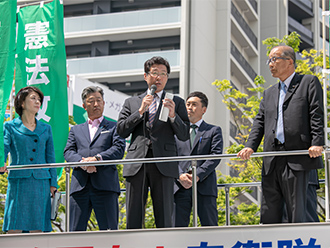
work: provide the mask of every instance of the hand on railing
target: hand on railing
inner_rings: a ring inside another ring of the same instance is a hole
[[[323,146],[312,146],[307,150],[309,151],[309,155],[311,158],[315,158],[321,156],[322,156],[323,151],[323,149],[324,151]]]
[[[242,158],[240,159],[246,160],[250,158],[250,157],[253,153],[254,152],[253,149],[249,148],[250,147],[247,147],[243,148],[239,153],[238,151],[237,157]]]

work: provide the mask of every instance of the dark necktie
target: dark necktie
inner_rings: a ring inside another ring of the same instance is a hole
[[[286,93],[286,87],[285,83],[281,82],[281,86],[279,99],[278,112],[278,118],[277,123],[276,136],[278,140],[282,143],[286,142],[285,141],[283,123],[283,104]]]
[[[194,140],[196,136],[196,129],[198,126],[194,124],[190,126],[192,130],[191,129],[190,136],[191,147],[193,147]]]
[[[150,106],[149,107],[149,120],[150,126],[152,126],[154,121],[157,110],[157,103],[156,98],[159,96],[156,94],[155,93],[154,98]]]

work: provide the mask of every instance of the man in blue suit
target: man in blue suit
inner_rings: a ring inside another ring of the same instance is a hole
[[[117,169],[116,165],[86,166],[82,165],[73,169],[71,182],[70,201],[70,231],[86,231],[92,208],[94,210],[98,224],[100,230],[113,230],[118,229],[118,197],[120,193],[120,189]],[[121,159],[123,157],[125,148],[125,140],[119,137],[116,131],[116,123],[106,120],[103,115],[104,106],[103,91],[100,87],[91,86],[84,89],[82,93],[83,106],[88,115],[88,121],[84,123],[71,128],[66,146],[64,152],[65,159],[69,162],[86,162]]]
[[[190,140],[184,141],[176,140],[178,152],[179,156],[218,154],[222,154],[223,145],[222,132],[220,127],[206,123],[202,118],[207,109],[208,104],[208,100],[205,94],[196,91],[189,94],[186,101],[186,106],[191,126],[190,135]],[[216,201],[217,195],[217,180],[215,169],[221,160],[199,160],[197,163],[197,198],[198,202],[197,211],[202,226],[217,226],[218,216]],[[192,206],[192,188],[191,161],[183,161],[179,163],[179,178],[175,183],[174,187],[175,215],[175,227],[187,227],[190,221],[190,217]]]

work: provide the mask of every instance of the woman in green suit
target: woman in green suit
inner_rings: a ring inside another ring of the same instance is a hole
[[[53,195],[57,187],[56,172],[55,168],[48,168],[46,169],[36,169],[14,170],[9,172],[8,177],[8,186],[4,217],[3,231],[10,233],[31,232],[48,232],[52,230],[51,225],[51,201],[50,196]],[[55,163],[55,157],[51,126],[37,120],[36,116],[39,110],[43,100],[43,94],[39,89],[29,86],[19,90],[15,99],[15,110],[19,117],[11,121],[4,123],[4,140],[5,162],[10,151],[12,161],[11,165],[21,165],[34,164]],[[5,166],[0,168],[2,172],[6,170]]]

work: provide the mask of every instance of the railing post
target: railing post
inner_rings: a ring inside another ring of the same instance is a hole
[[[324,154],[325,160],[324,159],[325,163],[325,221],[328,222],[330,221],[330,216],[329,203],[329,185],[330,181],[329,168],[329,156],[326,151]]]
[[[65,215],[65,231],[68,232],[69,232],[70,220],[70,175],[71,167],[65,167],[66,179],[66,195],[65,200],[66,198],[66,203],[65,210],[66,208]]]
[[[105,161],[89,162],[83,164],[87,166],[95,165],[99,166],[104,165],[129,164],[162,162],[177,161],[192,161],[192,192],[193,222],[193,226],[197,228],[197,173],[196,175],[197,167],[197,160],[220,159],[224,159],[237,158],[237,154],[211,154],[213,155],[180,156],[139,159],[129,159],[121,160],[123,159]],[[8,167],[8,171],[15,170],[30,169],[53,168],[65,167],[66,175],[66,198],[65,231],[69,232],[70,206],[70,175],[71,167],[81,166],[79,162],[69,162],[67,163],[34,164],[24,165],[13,165]],[[299,150],[295,151],[285,151],[261,152],[252,154],[251,157],[278,156],[301,155],[307,155],[309,154],[308,150]],[[226,225],[230,225],[230,206],[229,195],[230,187],[237,187],[233,185],[225,185],[226,197]],[[327,169],[326,176],[326,197],[327,205],[329,205],[329,166],[328,155],[327,154],[326,168]],[[328,148],[325,151],[326,155],[329,151]],[[329,211],[327,217],[329,222]]]
[[[226,186],[225,187],[225,199],[226,207],[225,211],[226,215],[226,226],[229,226],[230,224],[230,193],[229,195],[230,191],[230,187]]]
[[[329,144],[328,136],[329,132],[328,125],[328,109],[327,98],[328,84],[329,70],[327,69],[326,54],[326,33],[328,29],[326,26],[326,17],[328,20],[329,16],[329,11],[326,11],[326,5],[325,0],[322,0],[322,32],[323,56],[323,73],[322,77],[323,85],[323,93],[324,115],[324,120],[325,126],[324,124],[325,142],[326,148],[328,148]],[[330,221],[329,212],[329,179],[330,181],[329,172],[329,157],[327,153],[327,152],[324,153],[325,163],[325,213],[326,221]]]
[[[196,227],[197,227],[198,223],[197,225],[197,177],[196,172],[197,174],[197,162],[196,160],[192,160],[192,202],[193,220],[193,226]]]

